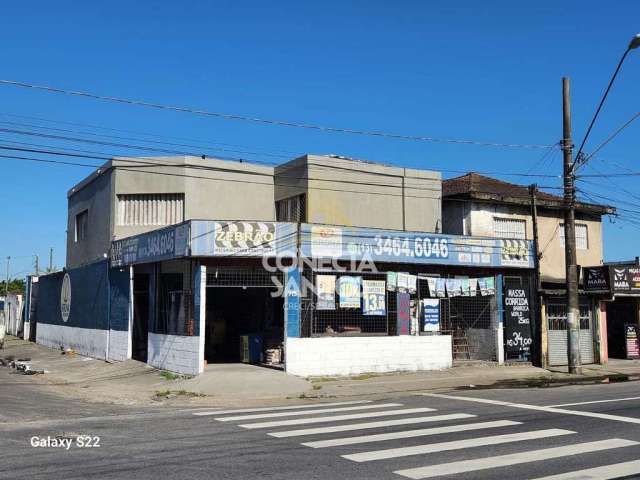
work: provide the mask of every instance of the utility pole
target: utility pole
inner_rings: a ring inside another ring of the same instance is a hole
[[[546,368],[545,353],[545,349],[542,342],[544,327],[542,323],[540,292],[541,287],[539,263],[540,259],[538,230],[537,207],[537,185],[532,183],[529,187],[531,210],[534,253],[534,286],[530,289],[533,293],[532,326],[532,332],[534,336],[536,347],[534,362],[539,364],[542,368]]]
[[[35,275],[38,276],[39,276],[39,255],[36,254],[35,257]]]
[[[5,302],[8,295],[9,284],[10,266],[10,261],[11,257],[7,255],[6,260],[7,260],[6,267],[6,274],[5,293]]]
[[[562,142],[563,158],[564,200],[565,205],[564,226],[566,276],[567,308],[567,338],[568,370],[570,374],[582,374],[580,351],[579,322],[578,279],[575,234],[575,175],[572,156],[573,148],[571,133],[570,86],[569,78],[563,77],[562,81],[563,89],[563,138]]]
[[[53,247],[50,248],[49,257],[49,271],[50,273],[53,272]]]

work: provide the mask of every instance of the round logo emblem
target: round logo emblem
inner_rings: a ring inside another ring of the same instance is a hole
[[[61,309],[62,321],[67,322],[70,313],[71,303],[71,282],[69,274],[65,273],[62,283],[60,303]]]

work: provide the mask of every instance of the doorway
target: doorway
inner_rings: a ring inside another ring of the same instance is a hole
[[[146,362],[148,354],[148,334],[149,314],[150,310],[149,306],[150,294],[150,274],[146,273],[135,273],[133,283],[134,312],[132,330],[132,358],[142,362]]]
[[[637,299],[630,297],[616,297],[615,301],[607,303],[607,334],[608,354],[610,358],[626,359],[627,355],[626,348],[625,325],[629,323],[633,324],[637,324]]]

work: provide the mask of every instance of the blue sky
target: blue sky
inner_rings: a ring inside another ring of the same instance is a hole
[[[552,144],[561,137],[561,76],[572,77],[574,138],[580,139],[615,66],[631,36],[640,30],[639,1],[601,2],[582,0],[561,2],[379,1],[267,2],[218,1],[204,2],[13,2],[3,5],[2,78],[224,112],[342,127],[505,143]],[[421,168],[499,172],[526,172],[560,175],[561,158],[538,149],[514,149],[404,141],[324,133],[181,114],[0,86],[0,128],[28,130],[71,136],[90,132],[136,139],[111,141],[140,145],[148,132],[175,143],[174,137],[189,138],[209,154],[240,156],[248,159],[280,161],[302,152],[337,154]],[[3,168],[0,200],[5,207],[0,257],[13,256],[11,275],[22,276],[32,268],[34,253],[47,259],[49,247],[54,247],[56,265],[64,264],[67,189],[89,172],[87,168],[54,166],[0,158]],[[629,56],[591,139],[587,152],[640,109],[640,49]],[[606,147],[583,173],[640,171],[637,160],[640,120]],[[636,176],[583,182],[586,192],[616,199],[608,202],[629,210],[640,210],[640,190]],[[605,257],[610,260],[632,258],[640,253],[635,240],[639,228],[623,219],[605,225]],[[15,141],[120,154],[133,153],[122,148],[77,144],[0,132],[0,143]],[[501,177],[507,180],[558,187],[559,178]],[[62,122],[93,125],[138,133],[98,130]],[[252,154],[222,153],[223,148],[241,150]]]

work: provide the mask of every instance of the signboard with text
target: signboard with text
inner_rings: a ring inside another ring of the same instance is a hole
[[[504,332],[505,342],[505,351],[513,356],[526,356],[530,353],[532,341],[531,316],[529,293],[527,288],[516,287],[514,288],[506,286],[504,294],[505,312]]]
[[[625,337],[626,355],[627,359],[640,359],[640,327],[636,324],[632,324],[628,323],[630,324],[625,324]]]
[[[157,230],[112,242],[111,257],[111,267],[119,267],[132,264],[153,262],[188,256],[189,224],[185,223]]]

